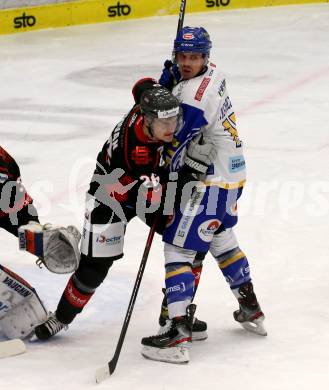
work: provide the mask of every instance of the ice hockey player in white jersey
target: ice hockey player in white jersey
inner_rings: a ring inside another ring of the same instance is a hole
[[[172,219],[164,231],[163,239],[165,243],[166,295],[169,317],[165,333],[142,339],[143,355],[150,359],[180,363],[188,361],[186,350],[178,347],[191,340],[191,327],[195,305],[191,304],[195,291],[194,277],[191,266],[197,253],[210,251],[238,301],[239,309],[233,313],[234,319],[246,329],[262,335],[267,335],[263,324],[264,316],[253,289],[247,257],[239,247],[233,228],[237,221],[237,201],[241,195],[246,177],[243,144],[238,135],[234,110],[227,91],[225,78],[219,68],[209,60],[210,50],[212,45],[209,35],[203,27],[183,27],[174,42],[173,61],[167,60],[159,82],[171,90],[180,102],[183,110],[184,125],[175,136],[173,142],[165,149],[167,163],[171,171],[179,171],[183,163],[188,164],[190,156],[193,168],[199,172],[190,200],[182,212],[180,203],[176,208]],[[210,168],[202,162],[208,151],[204,144],[216,144],[217,153]]]

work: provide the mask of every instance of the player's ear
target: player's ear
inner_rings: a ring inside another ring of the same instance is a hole
[[[145,115],[144,116],[144,120],[147,126],[151,126],[152,122],[152,118],[148,117]]]

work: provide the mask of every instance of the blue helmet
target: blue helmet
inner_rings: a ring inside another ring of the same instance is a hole
[[[201,53],[209,56],[212,45],[208,32],[202,27],[190,27],[186,26],[179,31],[177,36],[174,42],[174,46],[173,53],[175,54],[179,52],[186,52]]]

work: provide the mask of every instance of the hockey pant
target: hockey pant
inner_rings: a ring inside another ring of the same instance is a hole
[[[114,261],[123,257],[124,238],[127,223],[136,216],[135,210],[122,205],[126,217],[126,221],[122,221],[108,206],[98,203],[96,199],[88,193],[87,195],[85,219],[81,243],[81,260],[78,268],[69,280],[59,302],[56,312],[56,316],[59,321],[65,324],[70,324],[74,319],[77,314],[81,312],[92,296],[97,288],[104,280],[108,272]],[[152,225],[153,214],[147,222]]]

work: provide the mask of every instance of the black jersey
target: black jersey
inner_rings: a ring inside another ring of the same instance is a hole
[[[20,177],[20,171],[18,166],[15,160],[0,146],[0,189],[2,189],[3,185],[8,181],[17,181]]]
[[[21,182],[19,166],[13,158],[0,145],[0,227],[5,229],[13,234],[17,235],[17,227],[33,220],[38,221],[36,210],[31,208],[28,210],[28,205],[32,204],[33,200],[27,193]],[[31,216],[27,211],[33,211]],[[15,214],[16,218],[11,217]]]
[[[98,155],[96,169],[90,186],[89,193],[94,196],[101,184],[106,187],[106,193],[120,202],[135,207],[139,187],[142,185],[149,189],[148,195],[151,196],[151,191],[164,182],[166,175],[164,169],[160,165],[161,154],[163,147],[163,143],[159,141],[153,141],[144,134],[142,129],[143,125],[144,117],[141,113],[140,108],[137,104],[114,129],[110,137]],[[116,170],[120,176],[115,184]],[[125,189],[129,186],[129,190]]]

